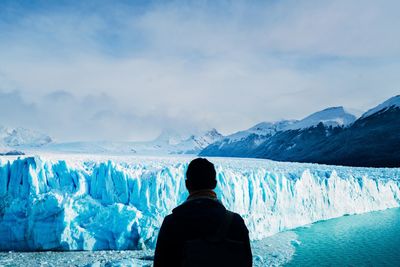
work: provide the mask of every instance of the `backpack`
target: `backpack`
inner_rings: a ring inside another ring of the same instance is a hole
[[[186,241],[184,245],[183,256],[183,267],[222,267],[226,266],[233,267],[240,267],[247,266],[245,251],[246,251],[245,243],[238,241],[228,239],[227,234],[234,214],[226,209],[226,213],[219,228],[214,236],[208,236],[204,238],[197,239]]]

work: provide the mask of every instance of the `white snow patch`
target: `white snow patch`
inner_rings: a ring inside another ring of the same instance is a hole
[[[51,143],[53,139],[47,135],[40,132],[29,129],[23,128],[17,128],[13,129],[1,126],[0,127],[0,148],[8,149],[11,147],[39,147]]]
[[[305,129],[316,126],[320,123],[322,123],[326,126],[337,127],[344,127],[349,125],[356,120],[356,116],[347,111],[346,109],[340,106],[341,107],[334,107],[328,108],[318,112],[314,113],[299,121],[287,127],[286,130],[290,130]]]
[[[392,107],[400,107],[400,94],[389,99],[375,107],[369,110],[362,115],[362,118],[365,118],[370,116],[378,112],[386,110]]]
[[[292,120],[280,120],[282,121],[270,122],[262,122],[246,130],[237,132],[233,134],[226,136],[221,142],[221,146],[223,146],[225,142],[226,143],[230,143],[239,141],[244,139],[253,134],[258,135],[260,138],[259,143],[262,143],[263,140],[265,140],[265,137],[274,135],[276,132],[284,130],[290,125],[298,121]]]

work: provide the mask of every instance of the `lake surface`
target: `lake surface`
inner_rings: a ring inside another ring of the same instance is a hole
[[[347,216],[315,223],[311,225],[284,232],[252,243],[254,258],[254,266],[381,266],[400,266],[400,208],[357,215]],[[0,266],[116,266],[152,266],[152,251],[86,251],[84,252],[42,252],[30,253],[12,252],[0,253]]]
[[[293,231],[297,236],[298,244],[294,243],[295,251],[292,257],[285,266],[400,266],[400,208],[374,212],[358,215],[347,216],[339,218],[316,223],[306,228],[299,228]]]

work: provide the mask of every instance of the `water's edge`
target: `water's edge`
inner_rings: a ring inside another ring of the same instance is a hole
[[[367,265],[375,266],[380,265],[391,266],[400,261],[400,249],[397,245],[400,241],[400,208],[395,208],[382,211],[378,211],[357,215],[346,216],[318,222],[291,230],[282,232],[259,241],[252,242],[252,246],[254,266],[279,266],[283,265],[292,266],[327,266],[350,265],[362,266]],[[94,251],[60,252],[0,252],[0,266],[54,266],[61,267],[74,265],[79,266],[152,266],[153,250],[141,250],[137,251]]]

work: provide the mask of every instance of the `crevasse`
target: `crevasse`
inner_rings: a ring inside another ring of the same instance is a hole
[[[184,184],[184,174],[189,158],[159,158],[125,160],[105,160],[75,159],[58,160],[33,157],[15,159],[0,158],[0,250],[88,250],[111,249],[137,249],[154,248],[159,227],[164,216],[171,212],[173,208],[183,202],[187,196]],[[350,214],[380,210],[400,206],[400,169],[355,168],[309,164],[281,163],[265,160],[235,159],[211,159],[216,164],[218,181],[217,194],[226,207],[242,215],[249,229],[251,240],[260,239],[278,232],[322,220]]]

